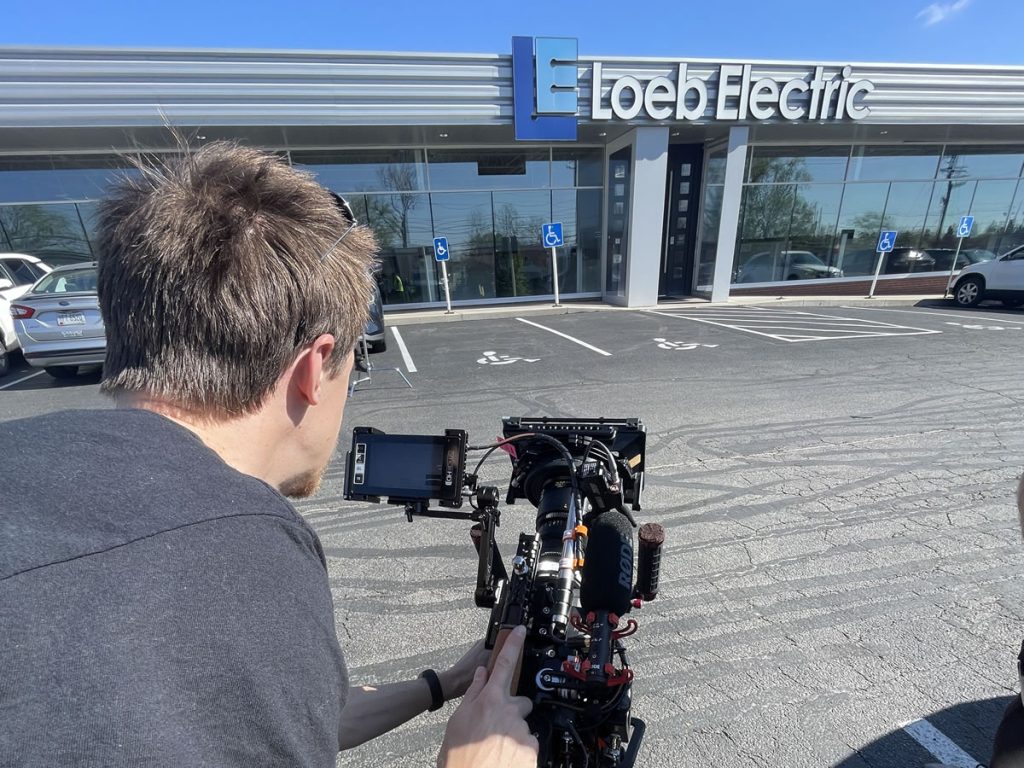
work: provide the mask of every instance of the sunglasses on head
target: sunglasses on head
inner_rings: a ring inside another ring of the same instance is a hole
[[[336,204],[341,211],[343,216],[347,221],[349,225],[344,231],[323,253],[319,258],[320,263],[323,263],[326,259],[344,240],[358,224],[350,204],[343,197],[331,191],[330,193]]]

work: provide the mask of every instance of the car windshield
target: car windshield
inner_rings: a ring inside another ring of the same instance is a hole
[[[32,294],[61,294],[70,293],[93,292],[97,291],[97,272],[95,268],[84,268],[50,273],[39,282],[32,290]]]

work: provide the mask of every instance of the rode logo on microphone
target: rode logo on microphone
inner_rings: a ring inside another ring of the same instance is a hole
[[[627,536],[622,536],[620,544],[620,564],[619,585],[628,590],[632,589],[633,553],[632,541]]]

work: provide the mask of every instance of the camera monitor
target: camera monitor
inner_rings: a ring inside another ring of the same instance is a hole
[[[467,433],[462,430],[446,430],[445,436],[391,435],[370,427],[358,427],[353,430],[352,447],[346,462],[345,499],[378,502],[385,496],[391,504],[436,500],[441,506],[456,507],[461,506],[467,439]]]

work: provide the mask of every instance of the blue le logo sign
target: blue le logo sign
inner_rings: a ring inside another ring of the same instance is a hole
[[[877,252],[882,253],[890,252],[894,249],[898,231],[882,231],[880,234],[876,250]]]
[[[516,140],[562,140],[575,141],[577,136],[576,114],[578,106],[577,86],[578,74],[578,42],[575,38],[512,37],[514,117]]]

